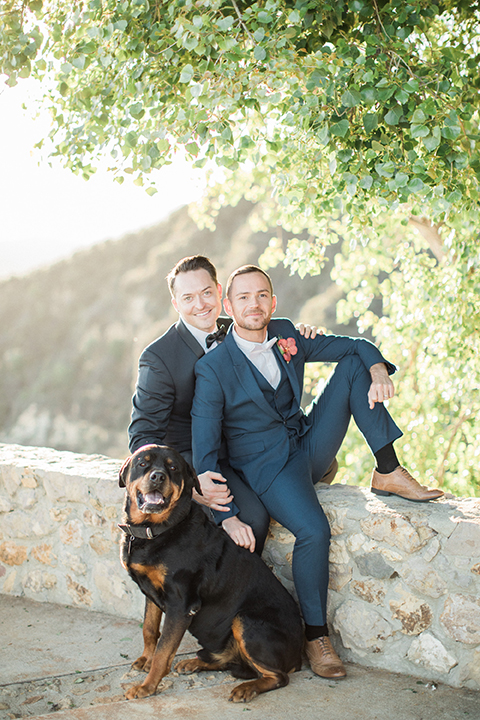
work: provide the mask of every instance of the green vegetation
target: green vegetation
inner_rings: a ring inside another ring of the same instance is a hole
[[[480,305],[478,221],[480,168],[479,117],[480,3],[427,0],[295,0],[202,0],[103,0],[76,3],[6,0],[0,15],[0,67],[11,85],[30,75],[44,81],[45,99],[52,111],[51,152],[63,158],[65,165],[89,178],[99,154],[108,154],[118,183],[129,173],[152,194],[149,172],[167,163],[180,146],[198,167],[213,164],[224,169],[222,183],[211,189],[210,203],[236,202],[242,196],[262,203],[262,222],[296,232],[308,228],[311,241],[292,240],[286,248],[275,238],[262,259],[266,267],[282,260],[301,275],[322,270],[325,246],[342,236],[346,244],[334,270],[337,282],[349,291],[339,310],[342,317],[356,315],[360,329],[370,327],[386,353],[402,366],[395,414],[408,432],[408,454],[422,477],[434,476],[455,492],[479,494],[480,431],[476,420],[480,411]],[[380,319],[370,311],[373,299],[382,298],[384,316]]]

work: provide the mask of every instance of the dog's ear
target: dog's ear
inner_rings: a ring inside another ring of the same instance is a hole
[[[191,485],[196,491],[199,495],[203,495],[197,475],[194,470],[192,466],[185,460],[186,470],[186,475],[191,481]]]
[[[126,487],[126,477],[128,473],[130,467],[132,456],[129,456],[125,461],[122,466],[119,472],[119,487],[123,488]]]

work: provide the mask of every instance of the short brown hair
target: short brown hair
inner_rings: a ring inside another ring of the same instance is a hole
[[[176,276],[180,273],[184,273],[201,269],[207,270],[215,285],[216,286],[218,284],[216,268],[210,260],[206,256],[200,255],[195,255],[183,258],[174,266],[167,276],[167,280],[170,292],[173,297],[174,293],[174,288]]]
[[[252,273],[257,272],[261,274],[267,279],[270,289],[272,296],[274,294],[272,281],[269,275],[263,270],[261,268],[254,265],[244,265],[234,271],[230,276],[227,281],[226,288],[226,295],[230,300],[230,294],[232,285],[235,278],[239,276]]]

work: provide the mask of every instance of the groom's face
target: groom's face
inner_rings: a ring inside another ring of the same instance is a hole
[[[202,269],[178,273],[175,279],[172,303],[184,321],[196,328],[210,333],[216,329],[216,322],[221,311],[221,301],[222,289],[220,284],[216,284],[206,269]]]
[[[267,326],[276,307],[276,298],[272,293],[267,278],[259,272],[246,273],[235,277],[230,288],[229,296],[224,302],[226,312],[234,319],[236,325],[244,330],[253,331],[261,330]]]

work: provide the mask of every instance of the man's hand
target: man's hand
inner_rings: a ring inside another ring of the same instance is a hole
[[[303,335],[306,339],[311,338],[311,339],[315,338],[317,334],[324,335],[324,329],[319,329],[315,326],[310,325],[301,323],[297,323],[295,327],[301,335]]]
[[[218,511],[226,512],[230,509],[222,506],[227,505],[234,500],[226,483],[226,479],[219,473],[211,471],[207,471],[198,476],[199,483],[203,494],[201,496],[193,489],[193,499],[198,503]],[[212,481],[215,480],[226,484],[220,484]]]
[[[369,408],[373,410],[375,403],[379,402],[381,403],[393,397],[395,393],[394,385],[388,374],[386,366],[384,363],[376,363],[370,367],[370,372],[372,379],[372,383],[369,390],[368,395]]]
[[[255,537],[251,527],[241,521],[235,516],[222,520],[222,527],[237,545],[247,548],[253,553],[255,549]]]

